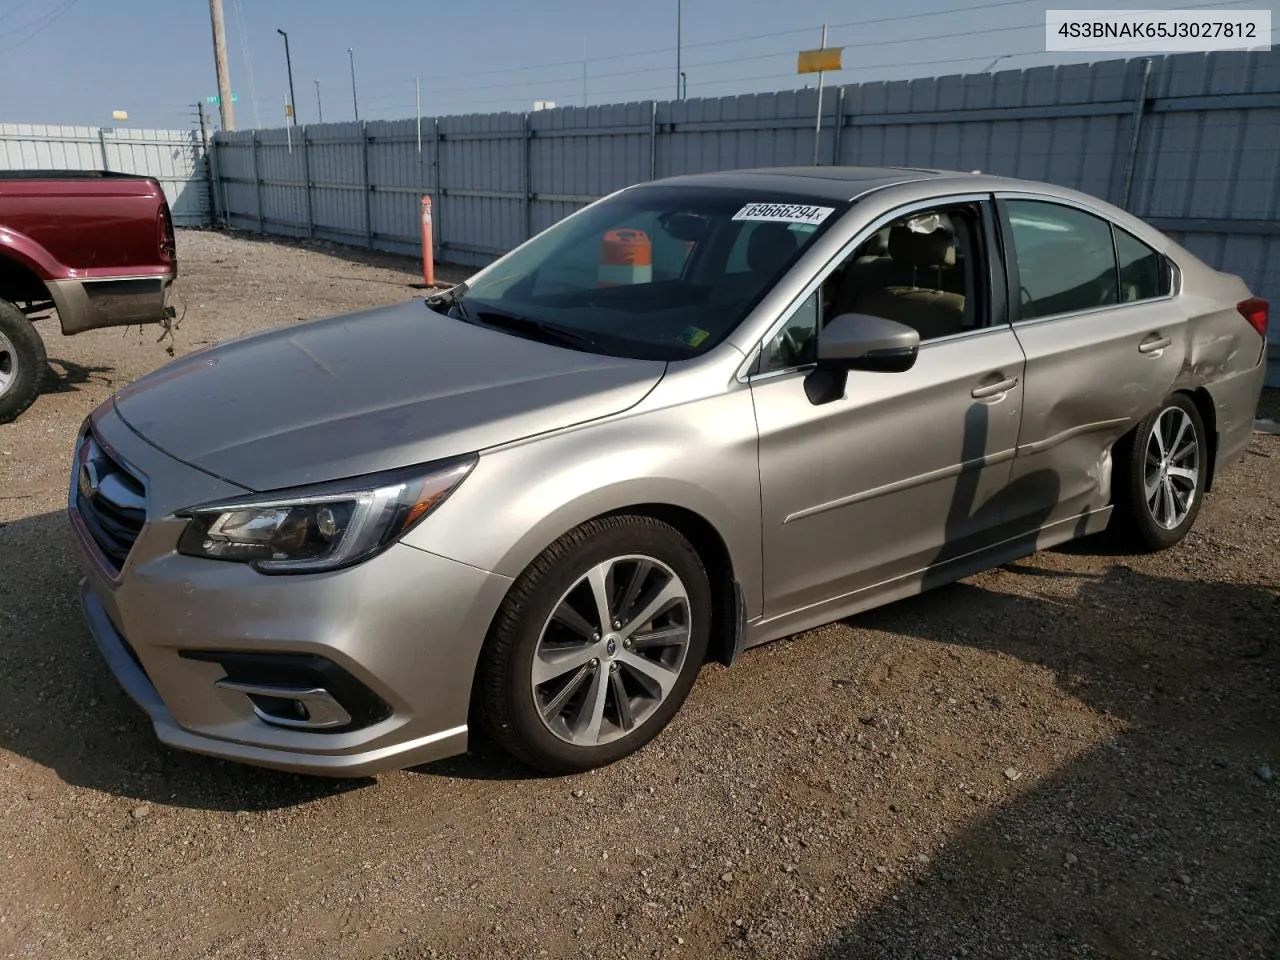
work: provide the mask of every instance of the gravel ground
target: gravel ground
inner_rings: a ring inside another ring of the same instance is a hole
[[[420,295],[413,261],[184,230],[178,304],[186,313],[172,343],[156,343],[156,330],[104,331],[65,340],[44,326],[57,375],[32,410],[0,433],[0,956],[97,958],[742,957],[832,959],[869,957],[1280,957],[1280,437],[1256,434],[1244,458],[1223,475],[1185,543],[1159,556],[1122,556],[1101,539],[1050,551],[898,604],[751,651],[732,669],[708,665],[676,723],[642,754],[590,775],[539,779],[482,743],[467,757],[360,782],[305,779],[166,751],[112,679],[78,618],[74,556],[60,511],[73,433],[84,414],[116,388],[178,353],[254,329]],[[1275,392],[1267,393],[1266,415],[1280,412]]]

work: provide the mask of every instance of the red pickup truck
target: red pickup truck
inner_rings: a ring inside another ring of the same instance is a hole
[[[167,292],[178,271],[171,213],[159,183],[153,178],[95,171],[0,171],[0,424],[13,420],[35,400],[47,368],[46,348],[31,321],[56,310],[63,334],[71,335],[102,327],[160,322],[172,313],[166,305]]]

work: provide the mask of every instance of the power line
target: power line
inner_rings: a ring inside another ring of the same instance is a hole
[[[832,29],[897,22],[1027,4],[1040,0],[995,0],[986,3],[954,8],[928,13],[919,13],[855,20],[827,25]],[[784,36],[804,34],[819,31],[821,24],[808,27],[774,31],[768,33],[683,44],[683,49],[702,48],[747,42]],[[479,71],[468,71],[468,77],[495,75],[568,66],[580,67],[585,60],[581,57],[576,59]],[[588,63],[615,60],[673,52],[677,47],[668,46],[639,51],[605,54],[584,58]],[[457,77],[456,72],[421,77],[423,80],[452,79]],[[1200,4],[1207,7],[1213,4]]]
[[[0,48],[0,52],[5,52],[23,45],[45,30],[77,4],[78,0],[65,0],[61,4],[50,11],[40,18],[19,29],[28,31],[8,45]]]
[[[976,56],[920,60],[858,66],[858,71],[875,71],[908,67],[979,62],[989,59],[989,53]],[[744,84],[758,81],[795,78],[794,72],[717,79],[703,82],[701,86],[713,86],[729,84]],[[458,106],[522,103],[524,98],[518,95],[508,97],[459,100],[452,103]],[[602,94],[622,95],[629,94],[651,94],[667,91],[667,84],[652,86],[602,90]],[[1010,52],[1006,57],[1017,57],[1043,55],[1047,53],[1042,47]],[[1119,48],[1126,45],[1126,40],[1107,45]],[[396,103],[390,108],[408,108],[408,104]],[[1228,3],[1199,4],[1198,6],[1224,6]],[[1230,3],[1248,2],[1248,0],[1226,0]],[[791,91],[757,91],[763,94]],[[1280,33],[1280,26],[1272,29],[1273,34]],[[1184,7],[1171,9],[1196,9],[1196,7]],[[1080,53],[1090,53],[1095,51],[1080,51]]]
[[[1037,22],[1006,26],[885,40],[870,40],[839,45],[846,49],[858,49],[919,43],[947,39],[963,39],[1038,28],[1043,24]],[[479,85],[432,86],[433,94],[445,94],[457,91],[507,90],[534,84],[541,88],[581,83],[581,75],[574,74],[540,80],[510,81],[495,84]],[[690,69],[794,57],[794,50],[728,58],[689,64]],[[981,56],[904,62],[898,61],[892,64],[859,64],[857,69],[881,69],[892,67],[971,62],[989,58],[988,54]],[[614,77],[631,76],[668,71],[669,65],[648,67],[592,74],[593,81]],[[1168,11],[1237,5],[1251,0],[1218,0],[1214,2],[1168,7]],[[703,86],[792,76],[790,74],[771,74],[763,76],[755,76],[702,81]],[[657,91],[656,87],[600,88],[594,92],[601,95]],[[403,105],[403,92],[374,95],[368,99],[378,101],[397,100],[397,106]],[[519,99],[514,97],[479,99],[469,98],[458,103],[503,103]],[[922,15],[915,14],[856,22],[859,24],[914,19]],[[712,41],[697,45],[702,47],[741,41],[744,37],[736,40]],[[1034,50],[1004,55],[1008,57],[1022,56],[1045,51]],[[1009,0],[988,6],[1010,6]],[[579,65],[584,61],[568,61],[570,65]],[[855,24],[849,23],[835,26],[847,27]],[[780,33],[760,36],[773,37]]]
[[[542,88],[581,83],[581,74],[575,74],[539,80],[515,79],[493,84],[432,87],[433,95],[457,91],[512,90],[512,96],[473,98],[452,101],[456,106],[519,103],[525,98],[513,91],[535,85]],[[888,47],[908,43],[915,44],[946,39],[962,39],[1038,28],[1039,22],[886,40],[862,41],[841,45],[846,48]],[[1000,0],[963,9],[955,8],[933,14],[911,14],[851,21],[830,26],[839,28],[918,19],[923,17],[1024,4],[1033,0]],[[855,67],[845,67],[841,73],[856,69],[861,72],[917,66],[970,63],[989,59],[990,53],[978,56],[943,58],[875,64],[860,63]],[[692,69],[794,57],[794,50],[706,61],[687,65]],[[794,78],[794,72],[751,75],[700,81],[702,87],[750,83],[765,80]],[[690,44],[685,46],[704,48],[811,31],[807,28]],[[370,101],[395,101],[382,109],[410,109],[404,87],[414,81],[405,79],[396,92],[365,97]],[[612,96],[659,93],[667,88],[656,86],[608,88],[594,91],[597,95]],[[669,65],[592,74],[592,80],[666,72]],[[1202,0],[1198,3],[1166,7],[1169,11],[1238,5],[1252,0]],[[582,58],[561,63],[478,72],[470,75],[497,74],[562,65],[579,67],[585,62]],[[586,58],[591,61],[611,60],[669,51],[674,47],[636,53]],[[1001,59],[1047,53],[1041,48],[1008,53]]]

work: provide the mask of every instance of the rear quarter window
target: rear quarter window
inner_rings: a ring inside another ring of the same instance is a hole
[[[1134,302],[1168,296],[1172,288],[1172,270],[1168,260],[1165,256],[1119,227],[1113,227],[1119,272],[1120,298],[1122,303]]]

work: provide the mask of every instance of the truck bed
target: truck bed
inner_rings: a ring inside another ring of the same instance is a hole
[[[0,181],[87,180],[102,180],[106,179],[127,180],[147,180],[148,176],[111,171],[93,170],[0,170]]]

